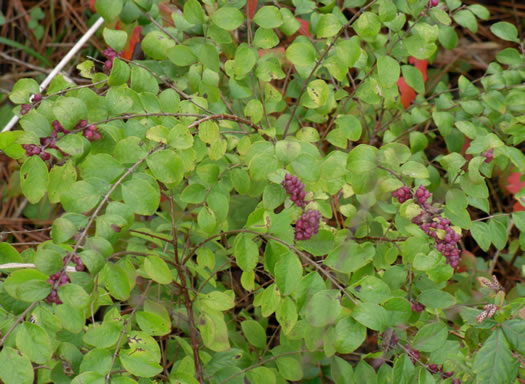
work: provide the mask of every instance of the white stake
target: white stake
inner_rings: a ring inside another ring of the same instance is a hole
[[[72,48],[68,53],[49,74],[40,85],[40,92],[42,92],[50,83],[54,78],[65,66],[87,41],[98,29],[104,22],[104,18],[99,18],[89,29],[83,36]],[[9,131],[15,126],[19,119],[19,117],[15,115],[5,126],[2,130],[2,132]]]

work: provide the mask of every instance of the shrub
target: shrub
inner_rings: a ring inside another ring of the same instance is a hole
[[[164,2],[140,0],[97,0],[95,7],[108,23],[102,34],[108,46],[102,61],[88,59],[76,67],[91,84],[77,87],[58,76],[42,96],[34,79],[19,80],[10,94],[23,129],[0,134],[0,148],[21,166],[13,178],[30,204],[58,205],[62,209],[52,224],[51,239],[20,253],[7,242],[0,244],[1,263],[33,263],[35,268],[5,269],[0,291],[0,378],[6,383],[246,383],[323,382],[346,383],[517,383],[519,373],[523,379],[525,316],[521,271],[525,246],[525,212],[504,210],[498,201],[506,197],[492,184],[505,174],[525,172],[523,148],[525,104],[523,50],[516,27],[506,22],[487,24],[490,12],[480,4],[464,5],[458,0],[349,0],[342,2],[183,1],[180,12]],[[501,48],[478,79],[432,65],[439,52],[455,49],[461,28],[477,33],[479,18],[499,40]],[[143,60],[130,60],[127,31],[141,25]],[[525,193],[515,190],[515,199],[523,199]]]

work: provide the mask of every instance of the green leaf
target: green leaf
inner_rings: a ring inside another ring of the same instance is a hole
[[[377,59],[377,65],[379,80],[381,84],[387,87],[390,87],[397,83],[400,76],[400,66],[397,60],[389,56],[380,55]]]
[[[179,156],[170,150],[164,150],[155,153],[147,158],[147,164],[156,179],[166,184],[177,184],[181,182],[184,174],[183,164]]]
[[[240,268],[244,271],[252,271],[257,264],[259,256],[258,245],[246,234],[240,234],[236,236],[234,243],[234,249],[233,253]]]
[[[427,307],[430,308],[442,309],[450,307],[456,303],[455,297],[448,293],[442,291],[438,289],[427,289],[422,292],[418,297],[419,301]]]
[[[513,383],[517,376],[519,363],[513,356],[503,332],[500,328],[496,328],[490,335],[481,348],[477,352],[474,358],[472,370],[476,373],[477,383],[484,384],[502,384]]]
[[[360,291],[356,294],[361,300],[377,304],[381,304],[392,296],[390,286],[382,280],[374,276],[369,276],[359,282]]]
[[[504,40],[519,43],[518,32],[516,26],[508,22],[498,22],[491,25],[490,28],[491,32],[498,37]]]
[[[397,384],[410,384],[414,382],[413,377],[415,370],[414,366],[411,362],[409,357],[405,354],[403,354],[395,361],[393,371],[393,381]]]
[[[377,178],[377,156],[378,150],[374,147],[363,144],[361,144],[351,150],[351,151],[347,159],[347,168],[350,172],[349,177],[351,183],[354,190],[357,194],[361,194],[369,192],[375,187]]]
[[[156,255],[152,255],[144,259],[144,270],[149,277],[160,284],[169,284],[172,280],[172,276],[171,271],[165,261]]]
[[[90,298],[89,296],[81,286],[74,284],[70,283],[62,286],[58,290],[58,295],[62,302],[74,308],[85,308],[89,304]]]
[[[403,76],[407,84],[417,92],[423,94],[425,90],[424,82],[422,72],[417,68],[411,65],[403,65],[402,70]]]
[[[105,321],[101,324],[95,324],[89,325],[88,329],[82,338],[83,342],[89,345],[91,345],[97,348],[108,348],[114,346],[117,342],[121,333],[121,323],[114,321]]]
[[[58,272],[62,269],[63,265],[63,258],[60,253],[53,249],[44,248],[40,248],[37,252],[34,261],[35,265],[39,271],[49,275],[54,274]]]
[[[522,319],[514,318],[516,319],[507,320],[502,324],[502,328],[507,339],[514,349],[523,355],[525,352],[525,340],[523,337],[525,330],[525,323]]]
[[[413,261],[413,266],[415,270],[422,271],[426,271],[430,270],[435,267],[438,263],[440,257],[438,252],[433,250],[428,253],[429,254],[420,252],[416,254]]]
[[[284,333],[286,336],[294,328],[296,324],[298,319],[297,308],[295,302],[288,296],[284,297],[276,311],[276,318],[281,326]]]
[[[104,283],[105,287],[109,292],[112,296],[118,300],[126,300],[129,296],[131,292],[131,283],[129,280],[128,274],[126,272],[120,265],[112,263],[106,263],[103,270],[104,276]]]
[[[425,352],[432,352],[442,347],[447,339],[448,335],[448,331],[447,326],[440,322],[425,325],[418,331],[415,337],[412,342],[412,346],[416,349]]]
[[[328,325],[334,324],[338,316],[342,309],[340,302],[340,292],[336,290],[322,290],[315,293],[307,303],[305,311],[305,317],[309,324],[314,327],[324,327]]]
[[[23,261],[22,258],[15,248],[9,244],[4,242],[0,242],[0,264],[13,263],[11,262],[17,263],[17,262],[21,263]]]
[[[45,116],[38,112],[34,109],[33,109],[20,119],[20,124],[25,132],[32,134],[38,137],[47,137],[51,135],[52,131],[51,126],[48,120]]]
[[[192,147],[194,142],[193,136],[192,136],[187,127],[181,124],[177,124],[175,127],[170,130],[168,137],[168,144],[172,147],[176,149],[188,149]]]
[[[51,203],[56,203],[60,201],[61,195],[65,190],[69,189],[72,184],[76,181],[77,173],[72,161],[68,161],[62,166],[55,165],[49,173],[48,194],[48,198]]]
[[[39,202],[47,191],[47,186],[49,178],[47,164],[38,156],[33,156],[25,161],[20,170],[20,182],[22,191],[30,203],[35,204]]]
[[[247,339],[250,344],[257,348],[264,348],[266,345],[266,333],[264,329],[259,322],[252,320],[246,320],[241,323],[241,327],[243,332]]]
[[[335,15],[336,14],[325,14],[321,15],[317,24],[316,29],[316,33],[317,37],[322,38],[326,38],[334,36],[338,33],[342,26],[340,18]]]
[[[115,19],[120,13],[122,9],[123,5],[123,0],[96,0],[95,4],[95,8],[97,12],[104,18],[107,23]]]
[[[280,261],[276,263],[274,269],[275,281],[279,290],[283,296],[292,293],[298,286],[303,274],[302,266],[298,256],[290,252],[288,252],[281,255]]]
[[[490,13],[488,9],[482,5],[478,4],[473,4],[468,6],[469,10],[474,13],[477,17],[483,20],[488,20],[490,16]]]
[[[51,285],[47,282],[48,276],[39,271],[31,269],[25,270],[18,270],[11,273],[4,282],[4,289],[9,295],[19,300],[27,302],[35,302],[44,299],[51,291]]]
[[[137,311],[136,316],[137,322],[139,326],[143,331],[152,336],[161,336],[169,334],[171,331],[171,324],[168,313],[162,314],[156,313],[149,311]]]
[[[102,375],[108,374],[111,369],[112,365],[112,355],[110,351],[103,349],[96,348],[92,350],[85,354],[80,365],[80,372],[86,372],[90,371],[91,373],[95,372]],[[77,380],[81,377],[77,376]]]
[[[412,160],[407,162],[401,167],[401,171],[402,175],[408,176],[412,178],[427,178],[429,177],[429,173],[427,168],[422,164],[418,162]]]
[[[356,350],[365,341],[367,328],[349,316],[338,320],[335,328],[336,336],[336,352],[343,354],[349,354]]]
[[[220,7],[212,16],[212,19],[215,24],[221,28],[228,31],[234,30],[238,28],[243,24],[244,20],[244,16],[237,8],[231,7]]]
[[[105,41],[112,49],[118,53],[123,49],[127,41],[127,34],[125,31],[108,29],[109,28],[104,28],[103,32],[103,36]]]
[[[164,33],[157,31],[148,32],[141,42],[141,47],[145,54],[156,60],[164,60],[167,56],[168,51],[173,47],[177,44]],[[197,3],[197,1],[193,0],[193,2]],[[187,5],[190,2],[186,2]]]
[[[464,10],[466,9],[456,12],[453,16],[453,18],[459,25],[468,29],[473,33],[477,33],[478,27],[477,21],[475,17],[470,10]],[[494,25],[490,27],[492,31],[492,28]]]
[[[167,55],[171,62],[178,66],[188,66],[197,62],[197,57],[193,53],[191,49],[184,45],[176,45],[168,50]]]
[[[255,33],[253,42],[254,46],[260,48],[264,49],[268,49],[272,48],[277,45],[278,45],[279,41],[278,37],[272,29],[258,28]]]
[[[373,330],[379,331],[383,331],[388,324],[388,314],[386,310],[382,307],[378,305],[373,303],[364,302],[355,306],[352,317],[364,326]]]
[[[507,231],[506,226],[502,221],[497,219],[490,219],[488,223],[488,228],[491,234],[490,238],[496,249],[500,250],[504,249],[508,239]]]
[[[315,49],[311,44],[304,42],[295,42],[286,49],[286,58],[295,65],[302,65],[306,66],[313,65],[316,59],[316,53]]]
[[[273,6],[264,6],[258,10],[255,15],[253,19],[254,22],[261,27],[266,29],[277,28],[282,25],[283,21],[281,13],[277,7]]]
[[[32,361],[39,364],[44,364],[51,358],[53,351],[50,338],[46,331],[38,325],[29,322],[25,322],[17,328],[16,337],[16,347]]]
[[[13,103],[17,104],[21,104],[28,103],[31,95],[40,93],[39,84],[33,79],[19,79],[15,84],[9,96],[9,98]]]
[[[128,64],[117,58],[115,58],[112,67],[110,75],[108,79],[108,84],[111,86],[116,86],[124,84],[128,82],[130,75],[130,69]]]
[[[201,5],[199,1],[193,0],[189,0],[185,2],[183,10],[184,12],[184,18],[191,24],[199,25],[203,23],[205,19],[205,15]]]
[[[23,355],[18,351],[5,345],[0,353],[0,379],[6,384],[32,384],[34,379],[34,374],[33,367],[30,360],[24,355]]]
[[[135,213],[143,215],[151,215],[155,213],[160,203],[160,190],[158,184],[152,177],[145,174],[135,174],[132,179],[127,181],[122,184],[122,193],[124,201],[128,206],[132,208]]]
[[[109,154],[103,153],[93,155],[89,154],[79,166],[80,174],[84,179],[95,178],[103,179],[109,183],[113,182],[124,172],[124,167]]]
[[[66,211],[71,212],[84,213],[89,211],[96,206],[100,199],[99,193],[92,184],[82,180],[74,183],[60,195],[62,205]]]
[[[379,17],[374,13],[366,11],[352,24],[353,28],[360,37],[365,38],[372,38],[376,37],[379,32],[381,28],[381,23]]]

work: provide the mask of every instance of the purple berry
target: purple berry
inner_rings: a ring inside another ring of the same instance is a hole
[[[487,151],[483,153],[484,158],[485,156],[485,161],[486,163],[490,163],[493,160],[494,156],[493,154],[494,150],[493,148],[492,148]]]
[[[105,73],[109,73],[111,71],[112,67],[113,64],[111,60],[107,60],[106,62],[105,60],[104,67],[104,71]]]
[[[49,160],[51,157],[51,155],[50,154],[46,152],[42,152],[40,155],[41,159],[45,161]]]
[[[32,102],[34,104],[40,102],[42,100],[42,96],[39,94],[34,94],[32,97],[31,103]]]
[[[295,228],[295,240],[306,240],[310,239],[313,235],[317,234],[319,230],[319,224],[321,216],[319,211],[315,210],[310,210],[303,213],[299,219],[296,223]]]
[[[86,128],[88,124],[87,120],[79,120],[76,126],[78,128],[82,129]]]
[[[459,379],[455,378],[453,379],[451,384],[461,384],[461,381]]]
[[[306,203],[304,199],[305,199],[306,193],[304,189],[304,184],[296,177],[289,174],[286,174],[285,178],[281,184],[285,188],[286,192],[290,195],[290,199],[299,207],[305,207]]]
[[[27,104],[22,104],[21,107],[20,114],[23,115],[27,114],[31,109],[31,105]]]
[[[112,60],[113,59],[117,56],[117,54],[112,48],[108,47],[103,51],[103,55],[108,59]]]
[[[439,370],[439,368],[437,364],[429,364],[428,367],[428,371],[433,374],[437,373]]]

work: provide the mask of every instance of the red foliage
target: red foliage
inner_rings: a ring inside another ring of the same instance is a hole
[[[89,3],[89,8],[90,8],[92,12],[96,12],[95,5],[95,1],[97,0],[90,0]]]
[[[416,97],[416,93],[406,82],[401,75],[397,83],[401,99],[401,102],[406,110],[410,104]],[[413,65],[421,71],[423,78],[424,82],[426,82],[427,78],[428,59],[420,60],[413,57],[409,57],[408,62]]]
[[[298,31],[299,34],[306,36],[311,36],[311,34],[309,30],[309,27],[310,23],[298,17],[296,17],[296,19],[301,25]]]
[[[248,0],[245,8],[246,12],[246,17],[249,19],[247,20],[252,20],[256,12],[258,0]]]
[[[517,194],[521,189],[525,187],[525,181],[519,181],[523,175],[522,173],[512,172],[507,179],[507,183],[506,188],[509,192],[513,194]],[[513,206],[513,212],[521,211],[525,211],[525,201],[523,204],[518,201]]]

